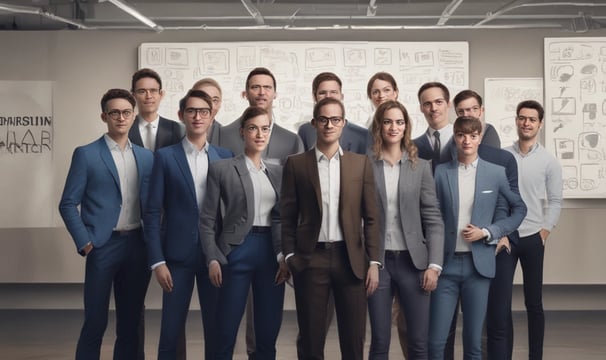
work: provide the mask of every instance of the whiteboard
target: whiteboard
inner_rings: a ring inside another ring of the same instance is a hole
[[[417,89],[424,83],[430,81],[442,81],[453,94],[468,87],[469,75],[468,42],[214,42],[210,43],[142,43],[139,48],[139,68],[147,67],[156,70],[162,78],[166,94],[159,111],[165,117],[176,119],[179,100],[196,81],[204,77],[211,77],[218,81],[223,90],[223,104],[217,120],[226,125],[238,118],[249,103],[242,97],[247,74],[256,66],[267,67],[275,76],[277,97],[274,101],[274,118],[280,125],[295,131],[301,124],[310,120],[313,108],[311,85],[313,79],[319,72],[328,71],[336,73],[342,80],[346,116],[350,121],[365,126],[374,111],[366,95],[367,80],[376,72],[383,71],[391,73],[399,84],[399,100],[408,108],[413,124],[413,135],[422,133],[426,127],[426,121],[420,111],[417,98]]]
[[[555,154],[563,166],[564,196],[568,198],[606,198],[606,181],[605,177],[606,161],[606,38],[578,38],[545,38],[544,56],[545,99],[546,116],[545,131],[546,147]]]
[[[493,125],[498,132],[502,147],[506,147],[512,145],[517,139],[517,132],[515,124],[516,108],[521,101],[528,100],[533,100],[543,103],[543,78],[486,78],[484,84],[485,121]]]

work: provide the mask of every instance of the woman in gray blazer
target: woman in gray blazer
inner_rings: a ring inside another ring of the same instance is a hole
[[[284,295],[284,283],[290,275],[284,262],[281,250],[279,202],[282,167],[262,162],[262,154],[268,143],[271,124],[268,112],[258,107],[248,107],[241,117],[240,134],[244,142],[244,152],[234,158],[212,163],[209,168],[205,198],[200,220],[200,232],[204,251],[209,268],[209,276],[213,285],[220,288],[217,315],[217,352],[214,359],[232,359],[239,324],[243,315],[249,289],[252,285],[256,340],[256,359],[276,359],[275,345],[281,324]],[[219,211],[222,215],[219,220],[216,215]]]
[[[403,311],[407,327],[408,359],[428,359],[429,295],[436,287],[443,260],[444,227],[438,204],[430,163],[417,157],[417,150],[411,138],[411,122],[405,106],[392,100],[383,103],[376,109],[371,129],[373,140],[373,167],[377,189],[379,208],[383,215],[380,220],[382,260],[383,267],[379,274],[379,286],[368,302],[372,334],[369,359],[388,359],[391,334],[391,309],[395,293],[399,294],[400,307]]]

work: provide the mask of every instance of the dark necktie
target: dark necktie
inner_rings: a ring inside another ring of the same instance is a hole
[[[440,140],[440,134],[438,131],[434,131],[433,135],[434,137],[433,150],[432,165],[432,169],[435,173],[435,168],[440,162],[441,145]]]

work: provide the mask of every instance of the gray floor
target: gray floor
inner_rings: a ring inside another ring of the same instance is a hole
[[[45,360],[72,359],[81,323],[82,312],[71,310],[0,310],[0,359],[21,360],[43,359]],[[546,313],[546,329],[544,360],[562,360],[579,359],[583,360],[606,359],[606,312],[567,312],[560,311]],[[295,359],[295,348],[294,341],[297,330],[295,312],[286,311],[277,347],[279,359]],[[199,312],[191,312],[187,327],[189,359],[201,359],[203,350],[202,333]],[[147,359],[155,359],[159,333],[160,317],[159,311],[148,311],[146,329],[147,329],[146,348]],[[516,312],[514,320],[516,336],[514,359],[527,359],[527,350],[525,314]],[[327,360],[340,359],[336,328],[333,324],[327,340],[325,356]],[[113,331],[113,319],[109,325],[102,351],[102,359],[111,359]],[[391,359],[402,359],[394,328],[391,352]],[[234,359],[245,359],[245,349],[241,330]],[[457,337],[457,359],[461,359],[460,337]],[[369,340],[368,334],[366,344],[368,348]]]

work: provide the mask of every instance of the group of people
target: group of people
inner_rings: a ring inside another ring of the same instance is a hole
[[[117,319],[114,359],[144,359],[144,299],[152,272],[163,291],[161,328],[157,359],[186,359],[185,324],[195,282],[201,309],[206,359],[232,359],[240,323],[246,312],[247,351],[250,359],[276,359],[276,344],[282,321],[285,282],[293,282],[298,323],[297,350],[298,359],[323,359],[327,332],[335,312],[342,359],[363,359],[367,313],[372,327],[369,359],[388,359],[393,320],[396,324],[405,359],[452,359],[458,308],[463,312],[464,359],[482,359],[482,331],[486,323],[488,359],[511,359],[513,344],[511,305],[513,275],[519,259],[522,265],[529,331],[529,359],[542,358],[544,323],[541,294],[544,246],[559,217],[562,195],[561,165],[538,142],[544,115],[542,106],[534,100],[520,102],[514,115],[519,141],[502,151],[496,129],[482,121],[484,109],[480,95],[471,90],[461,91],[453,100],[457,119],[450,123],[450,91],[440,82],[425,83],[418,91],[419,106],[428,123],[427,132],[412,140],[411,121],[406,107],[398,101],[398,87],[393,75],[380,71],[369,80],[366,94],[376,109],[368,129],[346,121],[341,79],[331,71],[318,74],[312,84],[314,107],[311,121],[302,125],[296,135],[273,121],[272,105],[276,95],[276,79],[269,69],[258,67],[247,75],[244,94],[250,105],[234,122],[223,126],[216,120],[223,99],[220,85],[209,77],[196,82],[179,103],[178,122],[159,117],[158,109],[164,94],[161,77],[152,69],[142,69],[133,74],[131,90],[109,89],[101,99],[101,120],[107,124],[107,133],[97,140],[74,151],[59,209],[79,253],[86,258],[84,289],[84,321],[76,351],[76,359],[98,359],[108,319],[110,295],[113,288]]]

